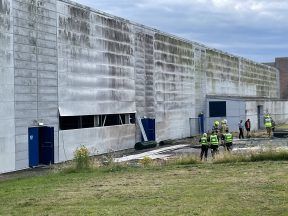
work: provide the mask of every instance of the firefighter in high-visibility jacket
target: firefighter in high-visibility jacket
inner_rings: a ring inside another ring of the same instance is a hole
[[[214,124],[212,130],[213,131],[217,132],[216,133],[216,135],[219,131],[220,122],[217,120],[213,122],[215,123]]]
[[[219,142],[219,140],[216,132],[214,131],[212,131],[212,133],[209,138],[210,145],[212,157],[214,158],[216,153],[218,152]]]
[[[229,133],[229,130],[226,130],[226,133],[223,134],[221,138],[222,139],[224,143],[223,142],[225,150],[230,151],[232,150],[233,138],[233,137],[232,133]]]
[[[271,136],[272,124],[272,119],[270,115],[269,114],[265,114],[264,119],[264,124],[269,137]]]
[[[207,135],[205,132],[202,137],[201,137],[199,141],[201,144],[201,152],[200,157],[202,161],[203,158],[203,154],[205,158],[206,161],[207,159],[208,152],[209,146],[207,136]]]

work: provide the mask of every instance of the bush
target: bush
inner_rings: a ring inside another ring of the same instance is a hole
[[[149,158],[151,157],[145,156],[144,158],[140,160],[140,164],[145,167],[151,165],[153,163],[153,159]]]
[[[74,154],[74,160],[76,164],[76,169],[78,170],[89,169],[90,167],[90,159],[89,154],[90,154],[88,149],[83,145],[81,147],[77,148]]]

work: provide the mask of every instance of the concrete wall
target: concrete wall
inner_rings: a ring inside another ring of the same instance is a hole
[[[67,131],[59,131],[58,126],[58,107],[62,116],[73,116],[130,113],[137,112],[138,116],[156,118],[156,134],[157,140],[182,138],[190,135],[191,119],[197,117],[199,113],[207,109],[206,95],[240,96],[271,98],[277,98],[279,94],[278,70],[189,41],[110,15],[89,8],[66,0],[0,0],[0,36],[1,74],[0,121],[0,127],[3,132],[0,136],[2,141],[0,145],[1,169],[6,170],[20,169],[28,167],[28,128],[36,120],[55,128],[55,160],[58,161],[58,154],[63,161],[65,153],[58,144],[58,132],[62,137],[71,157],[73,150],[83,142],[91,147],[99,148],[100,153],[109,151],[110,139],[105,139],[102,134],[112,136],[115,150],[132,147],[135,141],[140,141],[139,128],[131,125]],[[115,137],[111,134],[113,129],[122,131]],[[128,133],[122,139],[125,129]],[[196,127],[196,120],[191,127]]]
[[[266,112],[270,113],[276,124],[283,124],[283,123],[287,124],[288,122],[288,101],[276,101],[270,100],[272,101],[264,100],[259,100],[257,101],[246,101],[246,112],[247,118],[250,118],[252,127],[250,128],[253,130],[257,130],[258,128],[258,121],[260,121],[261,125],[262,126],[263,126],[264,118],[263,120],[264,116],[262,115],[258,116],[257,111],[257,107],[262,105],[263,109],[263,114],[267,113]]]
[[[13,27],[12,4],[12,0],[0,0],[0,132],[0,173],[15,170],[15,125],[14,120],[15,116],[14,107],[14,74],[13,51]]]
[[[135,85],[133,45],[133,36],[131,24],[102,15],[71,4],[65,1],[57,1],[57,7],[58,11],[57,16],[58,22],[57,26],[58,36],[58,62],[59,84],[59,101],[60,115],[65,116],[98,115],[103,114],[132,113],[136,111],[135,100]]]
[[[135,144],[135,125],[125,125],[123,126],[116,126],[97,128],[82,129],[78,130],[60,131],[59,134],[59,162],[73,159],[74,153],[76,149],[82,145],[86,146],[92,154],[100,154],[128,149],[133,148]]]
[[[207,95],[225,95],[229,96],[242,97],[254,97],[279,98],[279,88],[280,88],[278,80],[279,72],[274,68],[266,65],[260,64],[238,57],[233,56],[225,53],[222,53],[216,50],[211,50],[207,49],[207,68],[206,72],[207,76]]]
[[[154,85],[156,96],[156,135],[158,140],[180,138],[190,136],[189,118],[195,114],[195,87],[193,61],[193,45],[167,36],[159,33],[155,34],[154,49],[155,71],[155,87]]]
[[[35,120],[50,126],[54,126],[55,130],[55,146],[58,146],[58,99],[57,86],[58,82],[57,72],[56,27],[56,0],[13,0],[14,32],[14,52],[15,74],[15,109],[16,143],[16,169],[22,169],[28,167],[28,127],[32,125]],[[55,157],[57,161],[58,154],[56,151]]]
[[[242,120],[243,120],[243,126],[246,119],[246,113],[245,115],[246,106],[245,101],[241,100],[234,99],[227,99],[229,100],[222,98],[224,99],[207,99],[207,107],[205,115],[206,122],[206,131],[211,131],[214,123],[217,119],[220,123],[225,118],[228,122],[229,130],[238,132],[239,131],[238,127],[238,123]],[[209,102],[212,101],[226,101],[226,117],[209,117]]]
[[[128,23],[118,19],[114,19],[98,13],[83,8],[76,4],[70,4],[69,1],[57,1],[57,33],[59,91],[59,108],[61,116],[79,116],[109,114],[132,113],[136,113],[135,96],[134,45],[134,36],[132,26]],[[61,131],[59,141],[60,142],[59,153],[60,161],[64,160],[64,155],[68,159],[72,159],[73,153],[78,146],[82,144],[87,145],[90,149],[94,148],[97,153],[104,153],[113,150],[121,150],[127,148],[133,148],[135,143],[135,125],[121,126],[65,131]],[[62,144],[65,145],[66,150],[62,149]]]

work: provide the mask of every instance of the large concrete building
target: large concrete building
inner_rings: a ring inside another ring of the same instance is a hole
[[[54,151],[55,163],[71,159],[76,148],[80,145],[86,145],[94,154],[133,148],[136,141],[140,141],[140,131],[135,123],[135,116],[154,118],[156,122],[156,141],[181,138],[197,133],[197,118],[202,111],[206,117],[205,125],[208,129],[214,118],[225,117],[230,122],[231,128],[237,130],[237,122],[248,117],[254,122],[253,129],[260,127],[260,117],[266,109],[273,113],[281,114],[280,120],[287,120],[287,115],[283,116],[288,108],[288,102],[279,100],[279,71],[272,67],[261,64],[155,30],[66,0],[0,0],[0,89],[0,173],[27,168],[29,163],[28,144],[28,128],[39,122],[54,127]],[[211,107],[215,107],[221,113],[211,111]]]

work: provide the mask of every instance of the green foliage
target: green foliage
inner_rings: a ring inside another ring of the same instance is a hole
[[[149,166],[153,163],[153,159],[149,158],[151,157],[145,156],[144,158],[140,160],[140,164],[145,167]]]
[[[257,154],[258,153],[251,154],[250,158],[251,162],[264,161],[270,160],[271,161],[281,161],[288,160],[288,151],[282,150],[280,151],[270,150],[268,151],[264,151]]]
[[[225,153],[217,155],[214,161],[212,162],[217,163],[230,163],[245,162],[249,162],[268,161],[283,161],[288,160],[288,151],[286,150],[282,150],[278,151],[274,150],[261,150],[263,151],[256,152],[252,152],[244,154],[233,154]]]
[[[169,161],[168,164],[171,165],[189,165],[196,164],[200,163],[200,161],[197,156],[191,155],[183,155],[185,156],[180,156],[176,158]]]
[[[75,152],[74,153],[74,159],[76,166],[76,170],[86,170],[90,168],[90,159],[89,154],[90,154],[88,149],[83,145],[81,147],[77,148]]]
[[[256,162],[254,163],[242,163],[220,164],[202,163],[195,166],[171,166],[155,167],[131,169],[119,172],[103,172],[102,169],[109,170],[106,166],[100,168],[92,172],[59,173],[30,177],[15,177],[9,180],[0,180],[0,215],[78,215],[179,215],[263,215],[287,215],[288,209],[287,196],[288,174],[287,170],[288,166],[287,162]]]

